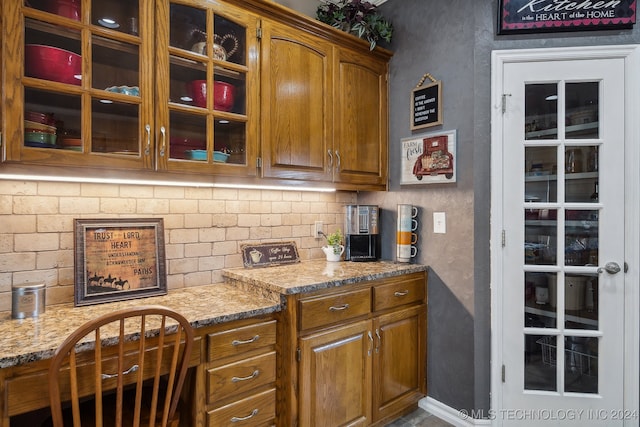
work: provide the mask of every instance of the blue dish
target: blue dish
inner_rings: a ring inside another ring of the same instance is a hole
[[[207,151],[205,150],[186,150],[185,153],[186,157],[191,160],[206,161],[207,159]]]

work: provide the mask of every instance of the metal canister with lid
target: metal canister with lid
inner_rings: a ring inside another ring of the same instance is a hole
[[[39,284],[34,284],[12,285],[12,318],[17,319],[21,319],[29,317],[35,317],[45,312],[45,286],[44,282]]]

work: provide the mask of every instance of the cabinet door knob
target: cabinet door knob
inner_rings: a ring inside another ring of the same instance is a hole
[[[621,268],[618,263],[614,262],[607,262],[604,267],[602,267],[598,268],[597,272],[600,273],[606,272],[610,274],[616,274],[621,271]]]

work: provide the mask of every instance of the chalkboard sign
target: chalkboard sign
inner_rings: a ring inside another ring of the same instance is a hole
[[[426,85],[420,86],[412,90],[411,99],[411,130],[415,130],[443,124],[442,113],[442,81],[436,81]]]
[[[297,249],[296,243],[292,241],[290,242],[275,242],[255,244],[242,244],[241,248],[243,259],[244,267],[263,267],[275,265],[296,263],[300,261]]]

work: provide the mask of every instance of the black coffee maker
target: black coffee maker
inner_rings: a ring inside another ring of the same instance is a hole
[[[345,260],[352,261],[375,261],[379,259],[380,250],[379,225],[379,210],[378,206],[372,205],[347,205],[345,219]]]

